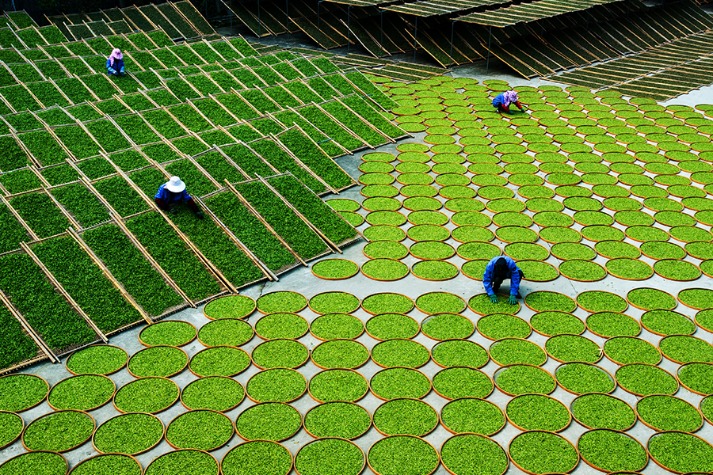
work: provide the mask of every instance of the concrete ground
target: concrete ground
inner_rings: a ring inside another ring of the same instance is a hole
[[[482,291],[481,284],[462,275],[447,282],[432,282],[419,279],[411,275],[397,282],[377,282],[360,274],[345,281],[325,281],[314,277],[308,268],[298,268],[274,282],[257,284],[243,290],[243,294],[256,298],[263,294],[279,290],[291,290],[309,297],[325,291],[343,291],[352,293],[361,299],[379,292],[400,292],[414,299],[427,292],[445,291],[457,294],[466,299]],[[523,282],[522,294],[538,290],[549,290],[563,293],[573,298],[584,290],[605,290],[624,296],[631,289],[644,286],[660,288],[674,295],[681,289],[696,286],[711,287],[711,280],[706,277],[692,283],[667,281],[657,276],[643,282],[624,281],[609,276],[600,282],[590,283],[573,282],[561,277],[553,282],[539,283]],[[505,79],[514,85],[540,85],[542,80],[527,81],[494,69],[486,73],[482,64],[455,68],[450,74],[481,79]],[[64,366],[43,363],[23,371],[44,377],[51,385],[71,376]],[[143,348],[138,339],[139,327],[111,338],[111,344],[119,346],[132,354]],[[666,104],[684,104],[713,103],[713,87],[707,87],[670,101]],[[170,318],[189,322],[198,328],[208,322],[200,308],[185,310]],[[361,253],[365,243],[361,241],[345,250],[343,256],[330,255],[326,258],[343,257],[362,265],[368,259]],[[71,467],[96,453],[89,443],[66,454]],[[145,468],[154,458],[173,449],[164,440],[159,446],[137,457]],[[358,178],[361,152],[337,160],[353,177]],[[302,429],[297,435],[283,443],[294,455],[303,444],[314,440]],[[492,438],[507,450],[510,440],[521,431],[510,424]],[[628,433],[644,444],[655,432],[639,421]],[[437,448],[452,435],[440,426],[425,438]],[[382,436],[372,427],[368,433],[354,442],[365,451]],[[109,404],[92,412],[98,425],[119,413]],[[561,434],[574,444],[586,429],[574,422]],[[46,402],[22,415],[26,424],[51,410]],[[187,409],[177,404],[158,415],[165,425]],[[0,452],[0,463],[25,451],[19,441]],[[291,404],[304,415],[316,402],[306,395]],[[231,448],[243,442],[236,434],[226,446],[211,453],[220,461]],[[372,412],[383,402],[370,394],[357,403]],[[448,402],[433,392],[423,399],[438,411]],[[575,396],[558,387],[552,395],[569,407]],[[702,397],[682,388],[676,394],[698,407]],[[172,379],[182,388],[197,378],[187,370]],[[487,399],[504,409],[510,398],[496,390]],[[368,379],[381,368],[371,361],[357,370]],[[123,369],[111,377],[119,387],[134,379]],[[618,387],[613,394],[635,407],[637,398]],[[308,380],[320,370],[309,361],[299,370]],[[357,186],[341,193],[338,197],[363,201]],[[713,442],[713,425],[707,423],[696,435]],[[259,370],[253,366],[235,378],[243,385]],[[236,416],[254,403],[246,399],[238,408],[226,413],[234,421]],[[669,473],[650,461],[643,473],[654,475]],[[420,370],[431,378],[441,369],[435,363],[430,362]],[[599,473],[581,461],[574,473],[580,475]],[[195,341],[183,348],[191,356],[204,348],[199,342]],[[299,340],[312,350],[320,342],[309,334]],[[618,366],[604,358],[598,365],[613,374]],[[470,339],[487,348],[492,343],[476,332]],[[644,330],[640,337],[656,345],[661,338]],[[664,359],[659,366],[675,374],[678,365]],[[364,333],[358,340],[370,349],[377,342]],[[430,348],[436,343],[420,333],[415,340]],[[529,339],[544,348],[546,338],[534,332]],[[498,366],[491,361],[482,370],[492,377]],[[698,328],[696,336],[712,342],[713,335]],[[249,352],[262,341],[256,337],[242,348]],[[630,306],[626,313],[638,320],[643,312]],[[550,358],[543,367],[552,373],[559,364]],[[534,312],[524,307],[517,316],[528,320]],[[603,346],[605,340],[587,331],[584,335]],[[301,313],[309,322],[318,316],[308,309]],[[676,310],[691,317],[696,313],[681,305]],[[360,309],[354,314],[365,321],[371,316]],[[395,144],[379,147],[379,151],[395,152]],[[415,310],[410,315],[420,322],[426,316]],[[507,475],[524,473],[511,464]],[[463,314],[476,321],[478,316],[468,309]],[[261,316],[256,313],[247,319],[253,325]],[[406,140],[421,142],[424,134],[415,134],[415,138]],[[587,313],[579,309],[574,314],[586,319]],[[410,265],[416,260],[410,256],[403,261]],[[441,466],[435,473],[445,475],[447,471]],[[460,267],[461,258],[452,258],[452,262]],[[365,474],[373,473],[367,468]]]

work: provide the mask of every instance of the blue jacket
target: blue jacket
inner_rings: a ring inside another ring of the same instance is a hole
[[[489,261],[486,267],[483,278],[483,285],[488,295],[491,296],[495,294],[493,290],[492,283],[494,276],[495,263],[501,258],[505,259],[508,267],[507,273],[505,279],[511,279],[510,290],[510,295],[514,296],[518,294],[521,279],[519,269],[514,261],[510,258],[506,256],[497,256]]]
[[[501,105],[508,105],[510,104],[505,104],[505,100],[504,95],[503,93],[500,93],[493,99],[492,104],[495,108]]]
[[[159,188],[154,198],[163,200],[167,205],[177,204],[181,203],[185,203],[192,199],[189,193],[185,190],[180,193],[175,193],[171,192],[165,188],[165,182]]]
[[[106,64],[106,69],[109,71],[113,70],[116,71],[120,71],[124,69],[124,64],[123,60],[114,60],[114,64],[112,66],[112,62],[111,59],[107,59]]]

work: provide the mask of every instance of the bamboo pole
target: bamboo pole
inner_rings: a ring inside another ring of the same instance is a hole
[[[0,200],[8,209],[23,227],[31,238],[34,240],[39,239],[39,238],[32,229],[25,221],[21,216],[14,208],[8,200],[2,195],[0,195]]]
[[[20,246],[25,252],[40,268],[56,289],[66,299],[70,305],[86,322],[103,342],[107,343],[108,339],[99,328],[84,311],[50,271],[35,254],[27,243],[21,241]]]
[[[234,185],[230,183],[226,180],[227,187],[235,194],[240,201],[278,240],[302,265],[307,266],[307,264],[289,245],[259,213],[254,208],[239,192]]]
[[[77,243],[97,266],[99,267],[104,275],[122,295],[139,313],[146,323],[151,324],[154,322],[147,313],[126,290],[123,285],[115,277],[89,246],[85,243],[81,236],[73,228],[69,228],[68,233]]]
[[[318,228],[301,213],[285,198],[273,187],[269,184],[267,180],[262,177],[258,175],[258,180],[264,184],[269,190],[282,200],[284,204],[288,207],[302,220],[319,236],[331,247],[336,251],[342,255],[341,249],[334,243]]]
[[[194,199],[204,208],[214,221],[229,237],[250,259],[263,273],[270,280],[274,281],[279,280],[275,274],[270,270],[268,266],[264,263],[245,245],[240,240],[215,214],[202,200],[199,196]]]
[[[34,341],[42,352],[54,363],[58,363],[59,359],[36,331],[32,328],[19,311],[15,307],[2,290],[0,290],[0,301],[3,302],[10,312],[18,321],[25,331]]]
[[[131,232],[123,221],[121,217],[114,213],[110,213],[113,219],[113,221],[124,233],[141,253],[144,257],[149,262],[168,284],[171,288],[179,294],[191,307],[195,308],[195,305],[192,301],[160,265],[153,257],[133,233]]]

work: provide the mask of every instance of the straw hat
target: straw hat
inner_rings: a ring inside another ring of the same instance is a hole
[[[185,183],[177,176],[172,176],[166,184],[165,187],[171,192],[175,193],[179,193],[184,191],[186,187]]]

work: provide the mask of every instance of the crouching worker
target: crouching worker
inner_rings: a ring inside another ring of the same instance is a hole
[[[126,74],[125,70],[125,66],[123,60],[123,55],[120,49],[115,48],[110,55],[107,60],[106,65],[108,75],[113,76],[122,76]]]
[[[514,305],[517,303],[517,299],[522,297],[519,293],[519,288],[523,273],[512,259],[506,256],[497,256],[488,263],[485,270],[483,278],[483,285],[492,303],[497,303],[498,301],[496,293],[498,292],[502,283],[506,279],[510,279],[510,296],[508,300],[509,304]]]
[[[153,200],[161,210],[170,212],[175,210],[177,206],[185,204],[199,219],[203,219],[204,215],[186,189],[185,183],[178,176],[172,176],[167,183],[161,184]]]
[[[502,93],[496,96],[492,103],[493,107],[497,108],[498,112],[512,114],[510,107],[513,103],[522,112],[524,112],[524,107],[519,100],[517,92],[513,90],[511,90]]]

